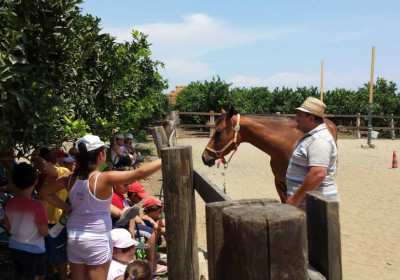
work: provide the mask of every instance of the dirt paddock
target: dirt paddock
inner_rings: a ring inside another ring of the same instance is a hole
[[[344,279],[349,280],[396,280],[400,279],[400,170],[391,170],[393,149],[400,152],[400,140],[374,140],[373,143],[377,145],[376,149],[362,149],[360,145],[366,143],[366,139],[339,139],[339,169],[336,177],[341,199],[340,208],[343,272]],[[234,199],[265,198],[278,198],[273,182],[273,176],[269,166],[269,156],[249,144],[245,143],[240,145],[237,153],[233,156],[226,174],[227,194]],[[178,145],[191,145],[192,149],[194,168],[204,174],[214,183],[222,189],[224,180],[223,169],[215,166],[210,168],[203,165],[201,158],[202,152],[209,138],[182,138],[178,140]],[[198,246],[206,252],[205,209],[205,204],[197,194],[196,202],[197,214]],[[159,193],[161,185],[161,171],[143,182],[151,194]]]
[[[372,142],[377,145],[377,149],[362,149],[360,145],[366,143],[366,139],[340,139],[338,143],[339,147],[339,169],[336,177],[341,199],[340,208],[343,272],[344,279],[350,280],[361,279],[399,279],[400,275],[400,203],[400,170],[391,170],[393,149],[400,151],[400,140],[376,140]],[[249,144],[245,143],[241,145],[231,161],[226,176],[227,194],[234,199],[263,198],[278,198],[273,182],[273,176],[269,166],[269,156]],[[208,138],[183,138],[178,141],[179,145],[192,145],[194,168],[207,176],[214,183],[222,189],[224,178],[222,168],[204,166],[201,160],[201,154],[208,141]],[[205,214],[204,203],[198,195],[196,200],[197,214],[198,246],[206,252]]]

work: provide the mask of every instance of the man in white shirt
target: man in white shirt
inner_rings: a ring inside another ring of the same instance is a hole
[[[286,203],[305,210],[305,200],[306,192],[313,191],[318,191],[325,195],[333,197],[339,200],[339,196],[334,177],[336,170],[337,150],[336,143],[325,124],[323,118],[326,106],[322,101],[312,97],[308,97],[301,107],[296,108],[297,112],[295,119],[297,123],[297,129],[305,133],[304,137],[300,140],[291,157],[286,175],[287,193],[288,198]]]

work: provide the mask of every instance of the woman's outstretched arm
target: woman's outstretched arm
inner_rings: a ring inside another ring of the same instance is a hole
[[[146,178],[161,169],[161,159],[159,159],[149,163],[142,167],[129,171],[112,171],[106,172],[99,177],[99,181],[100,179],[104,185],[111,186],[130,183],[136,181]]]

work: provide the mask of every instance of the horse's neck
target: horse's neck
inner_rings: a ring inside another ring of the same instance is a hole
[[[267,116],[263,117],[249,116],[243,116],[240,121],[241,142],[248,142],[266,153],[270,155],[283,153],[286,154],[291,152],[294,146],[302,136],[302,133],[297,130],[294,122],[288,119],[277,117]]]

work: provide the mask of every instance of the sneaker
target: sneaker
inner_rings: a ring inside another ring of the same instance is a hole
[[[122,216],[116,223],[117,226],[124,226],[129,223],[130,220],[136,217],[139,213],[139,207],[135,205],[125,211]]]
[[[142,242],[139,242],[139,243],[136,247],[137,250],[143,249],[144,250],[150,248],[150,245],[146,244]]]
[[[155,263],[164,262],[162,263],[167,263],[167,254],[160,254],[160,256],[156,261],[155,259]]]
[[[167,266],[160,266],[160,268],[156,270],[153,274],[153,276],[161,276],[167,274],[168,270]]]

